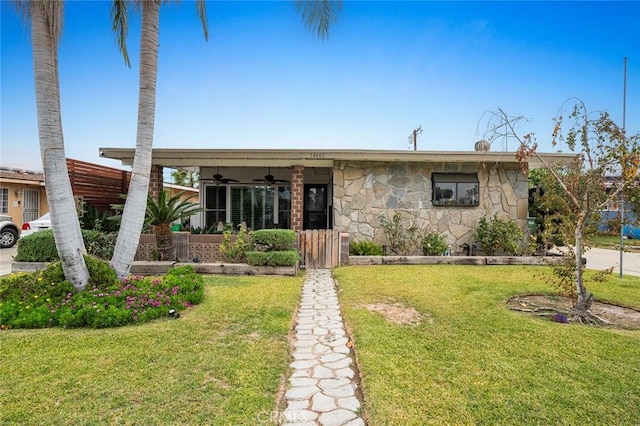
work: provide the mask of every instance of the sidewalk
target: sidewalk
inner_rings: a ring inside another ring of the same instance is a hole
[[[283,414],[287,425],[362,426],[366,423],[358,415],[361,406],[356,394],[355,372],[352,366],[350,343],[345,331],[339,307],[334,281],[329,270],[308,270],[302,290],[302,297],[297,317],[295,341],[293,355],[294,360],[291,365],[292,372],[289,382],[290,387],[284,395],[288,405]]]

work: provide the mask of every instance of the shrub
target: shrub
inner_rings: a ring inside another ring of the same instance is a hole
[[[403,223],[401,213],[397,210],[390,221],[385,215],[379,216],[380,225],[387,239],[391,252],[396,255],[404,255],[411,254],[419,243],[421,239],[422,231],[414,224],[410,224],[406,229]]]
[[[492,221],[488,221],[486,217],[481,218],[478,226],[475,231],[475,237],[486,254],[492,256],[502,251],[508,255],[518,255],[522,253],[523,249],[523,232],[513,220],[504,220],[495,215]]]
[[[85,247],[88,255],[94,256],[100,259],[109,260],[113,257],[113,253],[117,237],[117,233],[108,233],[96,230],[82,230],[83,239],[85,243]]]
[[[224,224],[223,230],[218,230],[218,225],[215,224],[205,228],[197,227],[191,227],[188,231],[192,234],[222,234],[226,231],[233,232],[233,223],[228,223]]]
[[[429,231],[423,238],[421,243],[424,256],[441,256],[445,254],[448,249],[448,245],[446,240],[444,236],[434,231]]]
[[[250,251],[246,253],[248,264],[254,266],[295,266],[299,260],[298,252],[294,250],[288,250],[286,251]]]
[[[220,247],[221,252],[233,263],[243,263],[246,259],[246,253],[252,246],[252,234],[246,231],[241,227],[233,240],[232,239],[232,233],[230,229],[225,230],[223,234],[223,241]]]
[[[79,219],[81,228],[87,230],[91,230],[102,231],[106,233],[117,233],[120,225],[120,221],[117,213],[112,210],[101,210],[82,201],[80,207],[80,215]]]
[[[204,296],[203,280],[190,265],[173,268],[161,279],[134,277],[119,281],[107,262],[90,257],[85,257],[91,276],[90,287],[82,292],[74,293],[72,285],[64,280],[60,263],[51,264],[42,271],[29,274],[15,274],[0,279],[0,324],[5,328],[80,327],[103,328],[143,323],[161,317],[167,317],[171,309],[178,311],[202,301]]]
[[[263,229],[261,230],[257,230],[252,233],[254,244],[265,246],[267,251],[285,251],[290,250],[292,245],[296,242],[297,235],[295,231],[284,229]]]
[[[45,230],[28,235],[20,238],[17,251],[15,258],[15,261],[20,262],[50,262],[59,260],[52,229],[51,230]]]
[[[61,297],[74,290],[72,284],[64,280],[61,267],[57,269],[56,264],[51,264],[44,269],[34,273],[21,273],[9,275],[0,279],[0,301],[5,301],[12,300],[17,302],[28,303],[41,297]]]
[[[381,245],[376,244],[372,241],[367,240],[357,241],[354,240],[349,242],[349,254],[352,255],[382,255],[383,253]]]
[[[21,238],[18,243],[18,249],[15,257],[15,261],[20,262],[53,262],[59,260],[52,229],[31,234]],[[113,233],[106,233],[94,230],[81,230],[87,254],[101,259],[108,260],[112,258],[114,248],[117,234]]]

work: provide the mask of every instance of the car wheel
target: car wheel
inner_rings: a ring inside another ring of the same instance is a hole
[[[9,248],[15,245],[18,239],[18,234],[14,229],[6,228],[0,232],[0,248]]]

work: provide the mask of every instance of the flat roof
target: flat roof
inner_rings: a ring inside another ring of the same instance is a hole
[[[152,164],[172,168],[189,167],[242,166],[260,166],[287,167],[297,165],[309,167],[332,167],[335,161],[407,162],[448,163],[517,163],[515,152],[473,151],[451,151],[369,150],[357,149],[353,150],[289,149],[210,149],[154,148],[152,152]],[[120,160],[123,165],[132,165],[135,152],[134,148],[99,148],[99,157]],[[557,153],[539,153],[546,162],[555,164],[572,162],[576,154]],[[529,162],[532,169],[542,164],[534,157]]]

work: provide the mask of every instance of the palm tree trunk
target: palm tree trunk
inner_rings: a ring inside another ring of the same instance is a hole
[[[121,225],[111,263],[119,277],[123,278],[128,275],[137,250],[144,221],[151,169],[153,138],[155,114],[157,70],[159,27],[159,1],[142,1],[142,28],[140,54],[140,80],[137,133],[135,154],[132,169],[132,175],[123,213]]]
[[[172,261],[176,259],[176,251],[175,246],[173,240],[173,236],[170,224],[160,224],[154,226],[154,232],[156,239],[156,244],[159,257],[159,260],[164,261]]]
[[[61,116],[59,82],[57,56],[57,37],[56,30],[52,25],[52,20],[61,19],[62,9],[62,3],[45,5],[43,2],[33,1],[28,5],[31,19],[32,41],[39,138],[45,180],[45,184],[55,242],[66,280],[72,283],[77,292],[85,289],[90,276],[84,258],[85,249],[66,164]]]

